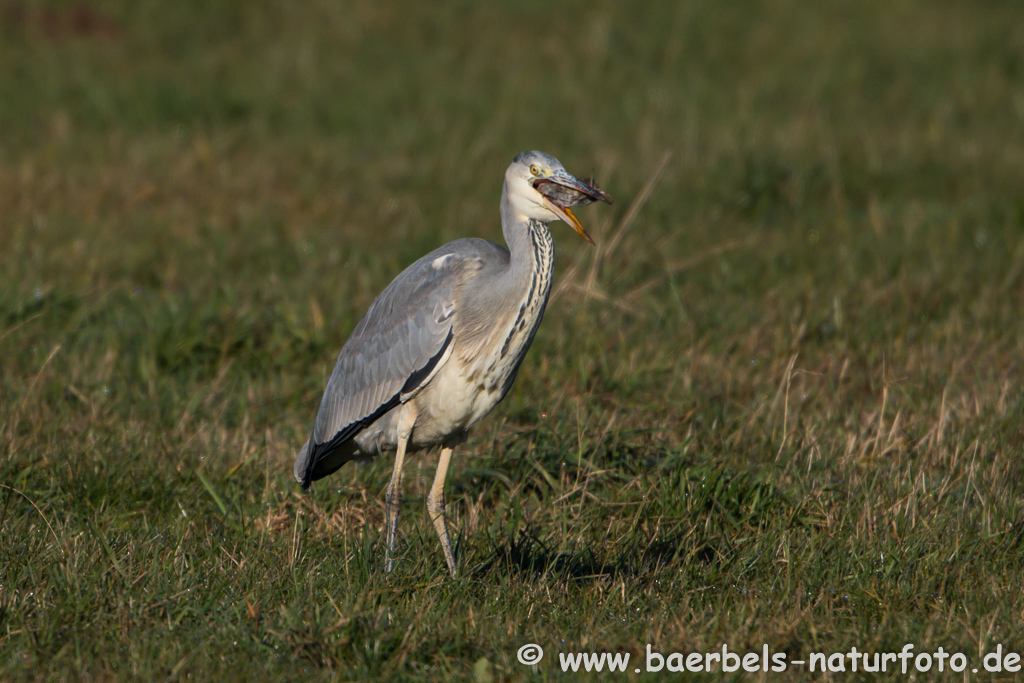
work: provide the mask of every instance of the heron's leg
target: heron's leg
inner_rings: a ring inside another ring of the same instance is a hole
[[[454,449],[446,446],[442,448],[434,480],[427,497],[427,509],[441,543],[448,569],[452,577],[456,577],[456,566],[447,528],[445,512],[444,485],[448,466]]]
[[[407,404],[402,409],[402,413],[399,419],[399,435],[393,472],[385,493],[385,512],[387,532],[386,572],[392,571],[398,520],[402,499],[402,482],[403,466],[409,439],[416,416],[416,411]]]
[[[407,443],[407,437],[400,437],[398,444],[393,472],[385,493],[385,511],[387,535],[386,566],[386,571],[391,572],[392,568],[399,513],[402,502],[402,471]]]

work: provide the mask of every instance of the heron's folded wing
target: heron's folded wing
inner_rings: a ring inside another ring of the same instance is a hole
[[[346,442],[400,403],[413,396],[439,366],[452,339],[452,317],[455,312],[455,287],[480,269],[481,260],[474,250],[459,249],[460,240],[427,255],[402,272],[373,303],[342,349],[323,396],[309,446],[300,451],[296,464],[296,476],[304,470],[303,484],[307,485],[316,462]]]

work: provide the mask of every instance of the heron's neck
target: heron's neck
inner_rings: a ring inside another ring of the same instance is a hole
[[[508,284],[512,289],[521,290],[513,294],[513,298],[524,298],[538,301],[541,315],[546,304],[553,274],[554,252],[553,240],[546,224],[538,220],[529,218],[515,211],[503,196],[502,209],[502,220],[503,234],[510,252],[510,262],[507,274]]]
[[[507,391],[540,323],[549,297],[553,273],[554,247],[552,238],[545,223],[517,214],[503,197],[502,208],[503,233],[510,252],[509,265],[494,282],[488,297],[488,318],[503,314],[503,321],[495,330],[500,336],[495,339],[492,347],[495,355],[490,362],[504,369],[493,377],[501,387],[502,397]]]

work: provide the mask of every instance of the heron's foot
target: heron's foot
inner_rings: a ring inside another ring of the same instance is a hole
[[[440,540],[445,557],[447,567],[452,578],[456,578],[457,574],[457,568],[454,553],[449,538],[445,522],[443,515],[440,519],[440,525],[443,530],[438,532]]]

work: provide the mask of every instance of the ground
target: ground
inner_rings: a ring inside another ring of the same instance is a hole
[[[476,3],[82,2],[12,0],[0,7],[0,601],[0,678],[7,680],[543,680],[564,678],[559,654],[629,653],[627,672],[592,676],[654,680],[680,674],[645,672],[647,653],[770,652],[809,662],[812,653],[961,652],[982,673],[985,654],[1024,653],[1024,385],[1024,25],[1013,2],[658,2]],[[409,461],[399,559],[391,576],[383,573],[382,496],[392,462],[347,466],[303,495],[290,474],[339,348],[375,295],[406,265],[443,242],[467,235],[499,240],[498,199],[503,171],[515,154],[532,148],[552,153],[580,178],[592,175],[617,201],[577,211],[597,248],[555,223],[556,281],[547,314],[511,393],[460,450],[449,476],[449,515],[462,575],[452,581],[423,506],[437,453]],[[794,680],[907,679],[900,671],[867,675],[840,656],[847,673],[810,673],[808,664],[758,676]],[[516,657],[531,642],[547,653],[533,668]]]

